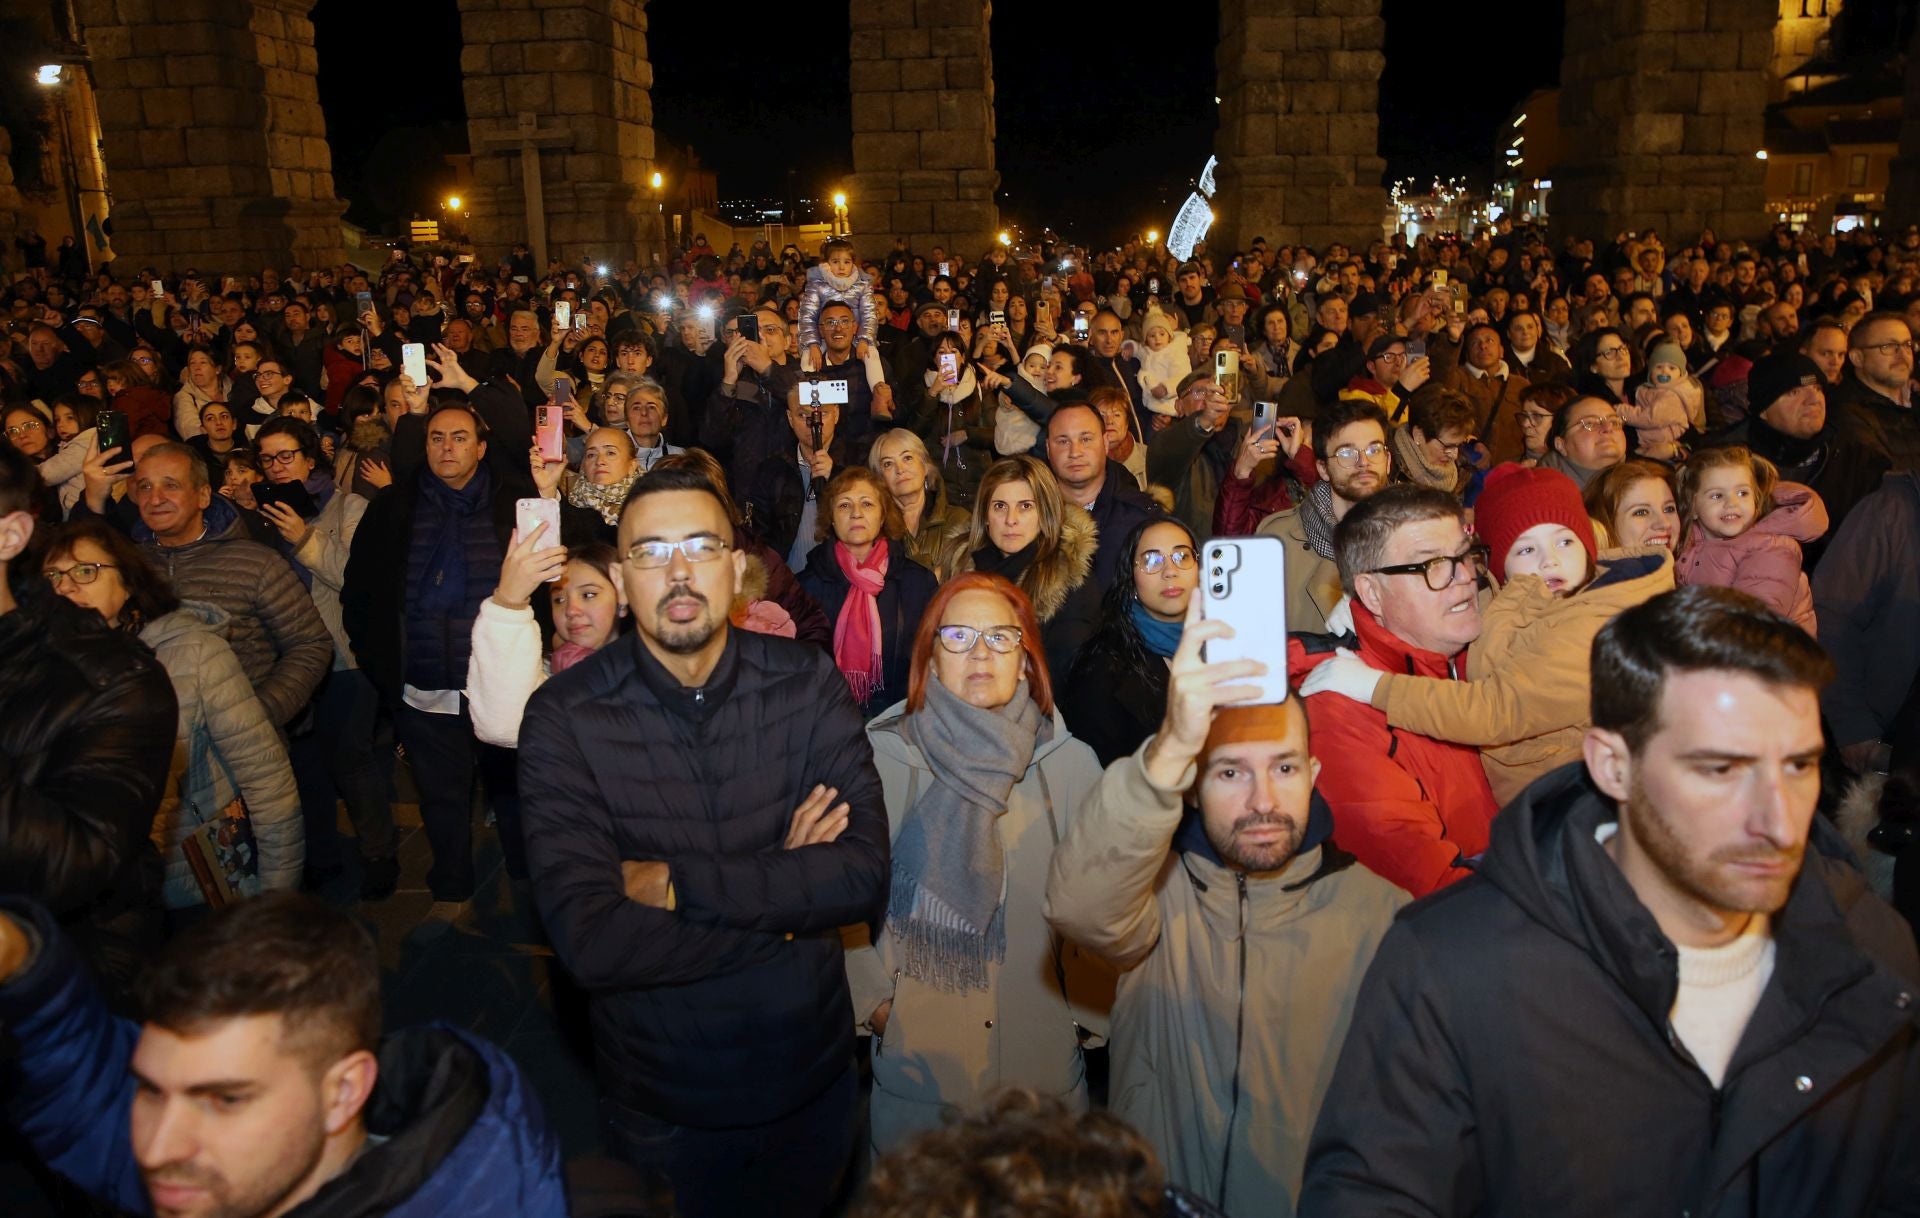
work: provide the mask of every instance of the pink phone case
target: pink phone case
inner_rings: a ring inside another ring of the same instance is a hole
[[[559,406],[539,406],[536,412],[536,441],[543,461],[560,461],[565,459],[564,442],[564,412]]]

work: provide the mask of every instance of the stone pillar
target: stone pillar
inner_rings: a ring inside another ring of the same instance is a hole
[[[1258,235],[1274,244],[1363,242],[1378,236],[1389,198],[1381,185],[1386,166],[1378,151],[1378,83],[1384,64],[1380,0],[1221,0],[1217,58],[1220,107],[1213,207],[1216,219],[1207,241],[1211,248],[1243,249]]]
[[[1905,83],[1898,151],[1890,167],[1886,221],[1889,227],[1920,223],[1920,22],[1916,22],[1906,55]],[[1900,234],[1896,230],[1892,235],[1897,240]]]
[[[1775,0],[1567,0],[1559,113],[1565,153],[1555,173],[1550,216],[1556,233],[1609,241],[1618,231],[1657,228],[1667,242],[1688,242],[1705,226],[1724,237],[1752,236],[1764,229],[1764,162],[1759,160],[1778,12]]]
[[[161,4],[108,0],[75,0],[92,61],[104,150],[111,172],[113,244],[120,265],[251,273],[269,265],[326,265],[341,259],[343,203],[335,197],[324,124],[317,97],[316,60],[308,0],[175,0]]]
[[[493,262],[518,241],[534,242],[528,218],[529,186],[539,194],[551,256],[571,264],[587,258],[614,264],[658,253],[659,219],[648,185],[655,155],[644,0],[460,0],[463,84],[472,150],[473,183],[467,190],[467,228],[482,260]],[[537,181],[528,182],[518,119],[531,114],[541,130],[563,133],[537,142]]]
[[[939,244],[962,258],[978,258],[994,240],[998,222],[994,193],[999,183],[994,156],[995,125],[989,35],[989,0],[852,0],[850,11],[854,175],[847,184],[850,224],[861,256],[878,258],[902,235],[920,252]]]

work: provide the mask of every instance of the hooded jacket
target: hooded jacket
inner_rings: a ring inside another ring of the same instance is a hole
[[[1038,540],[1012,555],[1004,555],[990,542],[978,551],[966,551],[963,537],[959,554],[948,564],[951,575],[976,570],[1004,576],[1026,593],[1042,626],[1050,673],[1070,673],[1073,660],[1098,627],[1102,590],[1092,577],[1092,563],[1098,543],[1097,530],[1090,515],[1075,504],[1063,503],[1061,538],[1051,555],[1036,559]]]
[[[1868,891],[1835,832],[1816,816],[1801,871],[1773,925],[1776,965],[1718,1090],[1677,1040],[1669,1021],[1678,988],[1677,952],[1594,835],[1616,812],[1576,763],[1541,779],[1502,812],[1479,876],[1401,914],[1371,966],[1312,1143],[1303,1208],[1316,1216],[1550,1215],[1568,1218],[1690,1214],[1697,1218],[1788,1218],[1912,1214],[1920,1183],[1920,962],[1905,923]]]
[[[1001,1086],[1029,1087],[1080,1108],[1085,1106],[1084,1070],[1076,1026],[1104,1036],[1114,990],[1112,969],[1052,934],[1043,912],[1048,873],[1058,842],[1101,777],[1099,765],[1087,746],[1073,738],[1056,708],[1050,737],[1039,744],[995,825],[1005,856],[1005,958],[988,964],[989,984],[983,989],[949,993],[904,974],[888,934],[872,938],[863,926],[850,938],[846,964],[855,1020],[865,1024],[888,999],[893,1003],[882,1035],[872,1045],[874,1141],[882,1150],[921,1129],[938,1127],[945,1106],[973,1107]],[[918,798],[936,782],[931,766],[903,729],[907,715],[904,700],[886,710],[868,726],[893,838]]]
[[[1774,488],[1774,508],[1737,537],[1719,539],[1690,521],[1686,541],[1677,558],[1676,581],[1680,585],[1703,584],[1730,587],[1758,598],[1775,612],[1790,619],[1811,634],[1816,634],[1816,617],[1809,581],[1803,570],[1801,545],[1823,536],[1828,528],[1828,514],[1819,496],[1803,485],[1781,482]]]
[[[229,616],[213,606],[189,602],[144,626],[138,637],[155,652],[172,682],[180,713],[169,789],[153,822],[152,837],[166,864],[163,903],[170,910],[202,904],[205,899],[180,846],[199,825],[217,817],[236,797],[244,800],[258,853],[258,889],[298,888],[305,860],[304,821],[287,751],[224,636]]]
[[[392,1032],[378,1049],[379,1075],[362,1114],[370,1137],[364,1150],[345,1171],[285,1214],[287,1218],[560,1218],[568,1214],[558,1141],[534,1092],[510,1056],[486,1041],[442,1024]],[[24,971],[0,989],[0,1019],[23,1048],[0,1068],[0,1092],[7,1114],[43,1161],[89,1193],[135,1215],[153,1212],[134,1157],[127,1125],[136,1087],[130,1066],[141,1028],[110,1014],[46,912],[16,898],[5,901],[7,911],[28,924],[37,949]]]
[[[1323,766],[1316,788],[1331,808],[1343,843],[1369,869],[1420,897],[1466,877],[1487,844],[1490,825],[1498,809],[1475,748],[1391,727],[1381,711],[1334,694],[1322,693],[1304,698],[1311,730],[1311,753]],[[1354,609],[1359,658],[1382,672],[1460,680],[1465,657],[1448,657],[1412,647],[1389,632],[1365,609]],[[1295,635],[1289,642],[1289,677],[1296,687],[1308,671],[1333,654],[1334,637]]]
[[[282,554],[248,539],[238,513],[225,497],[215,494],[205,510],[203,536],[180,546],[162,546],[143,522],[135,526],[134,538],[165,575],[178,597],[211,605],[228,614],[227,639],[273,723],[283,727],[302,711],[333,664],[334,641],[311,596]]]
[[[1386,676],[1376,685],[1371,704],[1385,714],[1389,726],[1480,748],[1480,758],[1496,803],[1504,805],[1536,778],[1580,756],[1585,730],[1590,721],[1590,652],[1594,637],[1611,618],[1673,587],[1673,564],[1665,548],[1602,551],[1596,578],[1571,596],[1555,597],[1536,576],[1516,577],[1485,605],[1481,635],[1468,649],[1467,681],[1435,680],[1395,673]]]
[[[1122,971],[1112,1016],[1112,1110],[1147,1136],[1167,1166],[1170,1179],[1236,1215],[1294,1215],[1309,1135],[1331,1079],[1332,1063],[1352,1018],[1363,972],[1407,894],[1355,863],[1329,839],[1333,816],[1316,793],[1300,851],[1278,875],[1252,876],[1225,866],[1182,801],[1197,772],[1190,766],[1177,788],[1161,789],[1146,776],[1142,747],[1108,767],[1055,850],[1047,891],[1047,917],[1065,937],[1105,958]]]

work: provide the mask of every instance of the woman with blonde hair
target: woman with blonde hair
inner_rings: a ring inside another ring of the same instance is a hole
[[[957,547],[970,528],[971,519],[967,511],[948,502],[945,483],[922,438],[907,428],[894,428],[879,435],[871,446],[867,466],[880,476],[901,514],[908,557],[939,576],[943,558]]]
[[[983,473],[964,547],[947,565],[953,575],[975,570],[1006,577],[1026,594],[1042,627],[1045,651],[1052,672],[1069,674],[1078,652],[1098,628],[1101,589],[1092,577],[1092,563],[1097,544],[1097,529],[1088,513],[1065,499],[1049,466],[1030,455],[1001,458]]]

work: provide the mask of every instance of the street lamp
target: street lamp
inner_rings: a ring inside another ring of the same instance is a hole
[[[832,196],[832,201],[834,208],[833,236],[846,236],[850,231],[850,227],[847,210],[848,204],[848,195],[843,191],[835,191]]]
[[[56,63],[39,66],[36,76],[36,82],[43,86],[53,86],[61,83],[63,70],[62,65]]]
[[[998,241],[1003,246],[1011,246],[1011,235],[1007,230],[1001,230],[998,235]]]
[[[664,181],[663,176],[658,170],[651,174],[650,185],[653,190],[658,191],[662,189]]]
[[[458,213],[462,207],[462,200],[460,196],[456,195],[451,195],[446,200],[445,205],[448,210]]]
[[[54,107],[58,112],[61,135],[61,148],[64,158],[64,174],[74,240],[83,250],[87,248],[88,232],[80,196],[79,162],[74,152],[65,93],[63,64],[50,63],[39,66],[36,75],[37,85],[58,91],[51,94]]]
[[[1156,244],[1159,238],[1159,234],[1157,230],[1148,230],[1145,240],[1148,245]]]

